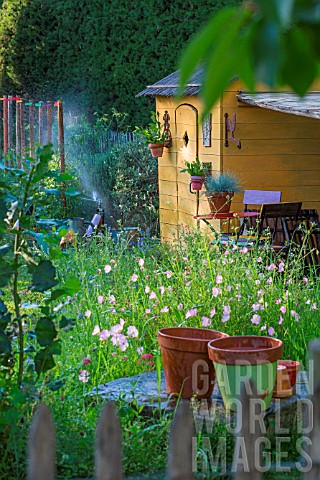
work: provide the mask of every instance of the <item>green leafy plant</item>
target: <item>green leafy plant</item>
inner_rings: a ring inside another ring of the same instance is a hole
[[[203,166],[198,157],[196,157],[195,161],[191,162],[185,162],[186,164],[186,168],[180,171],[183,173],[187,172],[191,176],[205,176],[207,172],[207,169]]]
[[[148,127],[144,129],[137,126],[135,128],[135,133],[144,137],[147,144],[163,144],[167,136],[163,132],[163,128],[159,120],[160,114],[153,112],[151,114],[151,121],[148,126]]]
[[[211,193],[226,192],[241,193],[241,183],[237,176],[230,172],[224,172],[226,173],[221,173],[216,176],[210,176],[206,177],[205,185],[207,192]]]
[[[304,95],[319,73],[320,55],[318,40],[318,33],[320,22],[319,4],[317,0],[293,0],[285,2],[277,0],[256,0],[244,3],[241,7],[230,6],[217,13],[186,49],[181,59],[181,91],[198,65],[204,65],[202,95],[205,105],[203,116],[207,114],[223,92],[230,79],[235,77],[240,78],[251,91],[255,89],[255,85],[259,82],[263,83],[273,89],[276,85],[287,86],[300,95]],[[297,75],[298,71],[303,71],[304,75]]]
[[[62,231],[55,238],[46,232],[35,232],[36,218],[37,211],[41,213],[42,205],[48,200],[39,193],[56,194],[61,195],[60,189],[43,189],[43,181],[54,173],[48,169],[53,153],[50,144],[38,149],[35,158],[28,158],[22,164],[22,168],[8,168],[4,162],[0,163],[1,178],[0,183],[0,238],[1,242],[0,253],[0,288],[6,288],[11,295],[6,295],[6,304],[4,300],[4,292],[0,290],[0,362],[4,369],[16,374],[18,387],[22,384],[25,372],[25,366],[28,365],[28,379],[33,383],[35,373],[35,381],[45,372],[55,366],[54,356],[61,354],[60,330],[68,329],[74,324],[74,320],[66,318],[54,307],[56,300],[75,293],[80,289],[80,280],[70,275],[61,286],[59,283],[53,261],[59,259],[63,255],[58,245]],[[34,241],[39,235],[47,240],[47,259],[38,247],[34,248]],[[25,302],[26,293],[35,294],[41,300],[41,304]],[[22,296],[20,282],[27,274],[27,286]],[[56,179],[59,183],[65,180],[64,175],[56,171]],[[28,309],[38,314],[27,315]],[[64,193],[73,195],[74,191]]]

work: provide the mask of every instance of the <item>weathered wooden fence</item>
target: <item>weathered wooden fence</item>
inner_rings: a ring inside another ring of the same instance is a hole
[[[95,455],[96,475],[96,480],[123,480],[122,467],[121,432],[114,402],[108,402],[103,409],[99,419],[96,431],[96,451]],[[31,428],[29,437],[28,480],[55,480],[55,432],[50,412],[47,406],[42,404],[36,413]],[[236,480],[262,480],[260,463],[257,459],[261,453],[257,447],[260,438],[264,438],[260,421],[253,422],[255,426],[252,430],[252,413],[250,407],[250,401],[258,396],[254,392],[254,386],[246,379],[242,386],[241,400],[242,408],[242,426],[237,435],[243,452],[245,452],[245,461],[237,462],[239,452],[234,451],[234,471]],[[195,435],[189,401],[182,401],[178,409],[171,428],[168,460],[167,475],[168,480],[191,480],[193,476],[193,465],[192,439]],[[316,340],[310,344],[310,358],[313,362],[314,388],[310,399],[313,405],[313,427],[309,435],[309,448],[307,452],[311,460],[309,469],[304,474],[304,480],[315,480],[320,478],[320,347],[320,341]],[[254,393],[249,397],[247,393],[250,389]]]

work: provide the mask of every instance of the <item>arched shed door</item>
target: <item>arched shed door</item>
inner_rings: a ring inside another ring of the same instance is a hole
[[[176,109],[175,114],[177,153],[177,186],[178,208],[178,225],[196,225],[193,217],[196,213],[196,202],[195,195],[191,194],[189,190],[190,178],[189,173],[180,173],[186,166],[185,162],[193,162],[199,155],[199,119],[198,111],[193,105],[186,103],[182,103]]]

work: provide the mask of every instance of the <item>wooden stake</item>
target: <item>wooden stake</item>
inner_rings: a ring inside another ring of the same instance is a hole
[[[7,102],[8,106],[8,150],[10,150],[11,149],[13,144],[12,141],[12,105],[11,96],[8,96],[9,101]]]
[[[65,161],[64,140],[64,134],[63,113],[63,105],[61,100],[59,100],[58,103],[58,140],[59,144],[60,162],[60,172],[63,173],[65,172]],[[63,207],[65,210],[66,206],[66,197],[63,191],[62,196],[62,201]]]
[[[53,115],[52,106],[48,106],[50,107],[47,107],[47,143],[52,143],[52,131]]]
[[[39,144],[42,145],[44,144],[43,124],[43,107],[41,106],[40,105],[38,115],[39,129],[38,136],[39,140]]]
[[[20,148],[21,146],[21,156],[25,156],[25,116],[24,101],[20,102],[20,127],[21,143]]]
[[[6,155],[8,152],[8,102],[5,100],[3,100],[3,133],[4,139],[3,143],[4,147],[4,154]],[[6,99],[7,97],[5,96],[4,98]]]
[[[18,102],[16,102],[16,151],[17,163],[20,167],[21,147],[21,136],[20,132],[21,122],[21,114],[20,103]]]
[[[29,110],[29,141],[30,151],[29,153],[30,157],[34,158],[34,103],[32,100],[32,105],[30,105]]]

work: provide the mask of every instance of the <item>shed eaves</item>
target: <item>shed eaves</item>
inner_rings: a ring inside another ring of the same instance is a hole
[[[306,94],[303,98],[291,92],[257,92],[255,93],[241,92],[236,96],[240,102],[259,107],[281,112],[286,113],[320,119],[320,92],[315,91]]]
[[[178,70],[171,74],[160,80],[154,84],[146,87],[143,91],[136,95],[136,97],[147,96],[162,96],[171,97],[176,95],[179,86],[180,78],[180,71]],[[184,94],[189,96],[196,95],[200,92],[200,88],[202,84],[203,68],[199,67],[193,74],[190,78],[188,82],[185,87]]]

